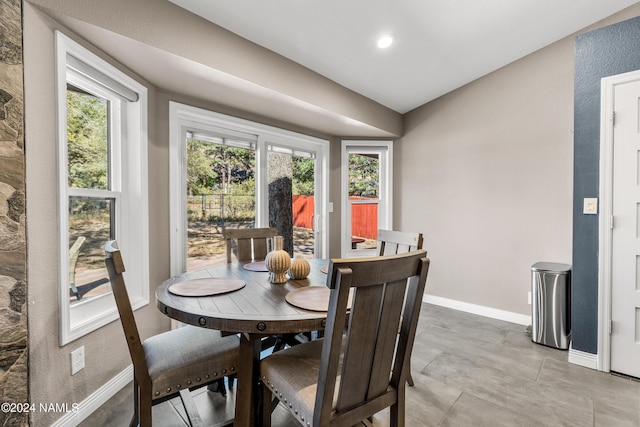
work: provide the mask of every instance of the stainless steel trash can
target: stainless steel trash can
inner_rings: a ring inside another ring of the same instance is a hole
[[[533,342],[552,347],[565,350],[569,348],[571,328],[570,321],[570,305],[571,265],[546,262],[538,262],[532,266],[532,329],[531,338]]]

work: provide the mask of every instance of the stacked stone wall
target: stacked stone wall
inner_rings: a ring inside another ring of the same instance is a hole
[[[28,402],[27,351],[26,273],[24,130],[24,108],[21,0],[0,0],[0,403],[21,404]],[[0,426],[28,426],[28,413],[2,410],[0,414]]]

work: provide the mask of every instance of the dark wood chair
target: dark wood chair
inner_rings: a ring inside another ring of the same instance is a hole
[[[223,233],[226,244],[227,263],[232,263],[232,250],[235,243],[235,251],[237,262],[244,262],[256,260],[264,260],[268,251],[267,239],[278,235],[277,228],[249,228],[245,229],[225,229]]]
[[[105,246],[106,257],[105,262],[134,368],[134,414],[130,425],[145,427],[152,425],[152,406],[177,396],[181,398],[192,426],[199,426],[203,424],[189,390],[217,381],[224,381],[224,376],[234,374],[237,366],[239,340],[237,336],[221,337],[220,332],[191,326],[186,326],[153,336],[142,342],[140,338],[123,276],[125,269],[121,254],[115,241],[110,241]]]
[[[69,272],[69,284],[71,291],[72,295],[74,295],[78,301],[81,299],[82,295],[79,291],[75,283],[75,273],[77,261],[82,246],[85,242],[87,238],[83,236],[79,236],[71,247],[69,251],[69,260],[68,264]]]
[[[381,256],[386,255],[399,254],[422,249],[423,243],[423,235],[420,233],[405,232],[379,229],[378,234],[377,253]],[[409,367],[407,379],[407,383],[411,386],[415,385]]]
[[[409,253],[372,258],[335,259],[330,262],[327,285],[331,290],[324,338],[280,351],[263,359],[260,364],[261,379],[263,386],[263,424],[268,427],[271,423],[272,395],[283,404],[303,426],[351,426],[390,406],[391,426],[403,426],[405,410],[405,383],[430,261],[423,250]],[[352,305],[348,307],[349,293],[354,288]]]
[[[232,263],[232,254],[235,245],[235,254],[238,262],[257,261],[264,260],[268,251],[268,247],[267,240],[278,235],[277,228],[248,228],[246,229],[225,229],[223,233],[226,243],[227,263]],[[300,333],[287,335],[271,336],[263,338],[262,347],[262,351],[273,347],[273,351],[279,351],[287,345],[295,345],[301,341]]]

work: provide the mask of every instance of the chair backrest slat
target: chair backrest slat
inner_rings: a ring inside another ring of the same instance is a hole
[[[420,250],[404,254],[372,258],[356,258],[331,260],[327,285],[332,289],[318,383],[314,424],[318,422],[332,410],[333,396],[341,350],[343,328],[347,317],[347,297],[350,287],[354,287],[353,302],[348,315],[349,322],[346,334],[336,409],[337,414],[362,405],[386,392],[389,386],[398,387],[396,380],[405,379],[408,374],[405,370],[412,347],[429,264],[425,251]]]
[[[403,281],[395,282],[386,284],[385,289],[384,304],[381,311],[379,324],[378,339],[376,344],[375,357],[372,366],[372,375],[369,384],[369,388],[367,392],[367,399],[374,398],[384,392],[388,387],[390,374],[393,364],[397,336],[400,325],[403,301],[407,283],[404,279]]]
[[[105,263],[108,273],[111,286],[130,353],[134,367],[135,374],[139,383],[150,382],[148,371],[143,348],[123,276],[125,269],[121,254],[116,241],[109,241],[105,246]]]
[[[225,229],[223,233],[226,243],[227,263],[232,263],[232,251],[234,240],[237,248],[237,261],[242,262],[265,259],[268,250],[267,239],[278,235],[277,228],[248,228],[246,229]]]
[[[421,233],[399,232],[401,231],[384,230],[380,229],[378,232],[378,238],[377,251],[378,255],[388,255],[399,254],[422,249],[423,243],[423,236]]]
[[[368,320],[372,318],[368,312],[379,311],[384,292],[382,285],[357,288],[354,294],[352,307],[347,330],[347,344],[344,351],[340,391],[337,408],[338,412],[344,411],[356,406],[366,398],[373,362],[376,343],[377,324]]]

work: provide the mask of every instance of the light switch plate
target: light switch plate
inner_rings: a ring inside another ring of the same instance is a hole
[[[596,198],[584,198],[583,214],[597,214],[598,212],[598,199]]]

